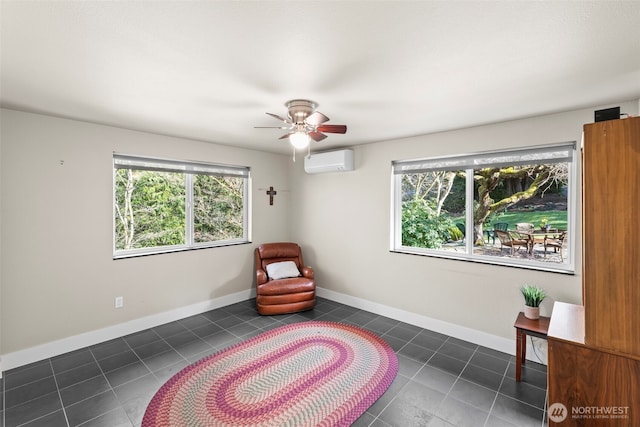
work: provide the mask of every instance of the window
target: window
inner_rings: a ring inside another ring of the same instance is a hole
[[[118,258],[199,248],[245,243],[249,241],[249,199],[250,171],[248,167],[243,167],[147,158],[114,154],[114,258]]]
[[[575,142],[556,145],[442,158],[399,161],[392,162],[393,199],[391,251],[569,273],[574,271],[573,237],[575,208],[575,169],[573,164],[575,156]]]

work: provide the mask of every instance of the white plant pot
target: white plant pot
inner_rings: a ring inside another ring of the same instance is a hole
[[[539,319],[539,307],[535,307],[525,306],[524,309],[524,314],[526,318],[530,319],[535,320]]]

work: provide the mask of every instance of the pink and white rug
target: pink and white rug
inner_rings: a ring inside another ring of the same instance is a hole
[[[279,327],[240,343],[185,368],[163,385],[150,402],[143,419],[142,427],[195,426],[349,426],[368,409],[388,388],[398,372],[398,360],[392,348],[375,334],[355,326],[323,321],[310,321]]]

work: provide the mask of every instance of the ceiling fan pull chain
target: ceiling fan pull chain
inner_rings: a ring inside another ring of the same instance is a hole
[[[293,162],[297,161],[296,160],[295,154],[296,152],[295,147],[292,146],[293,156]]]

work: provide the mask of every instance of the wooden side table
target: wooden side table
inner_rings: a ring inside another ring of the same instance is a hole
[[[525,362],[526,356],[526,337],[529,335],[540,338],[547,339],[550,318],[542,316],[536,320],[529,319],[525,317],[523,312],[520,312],[515,322],[514,326],[516,329],[516,380],[517,382],[521,381],[521,374],[522,366]]]

